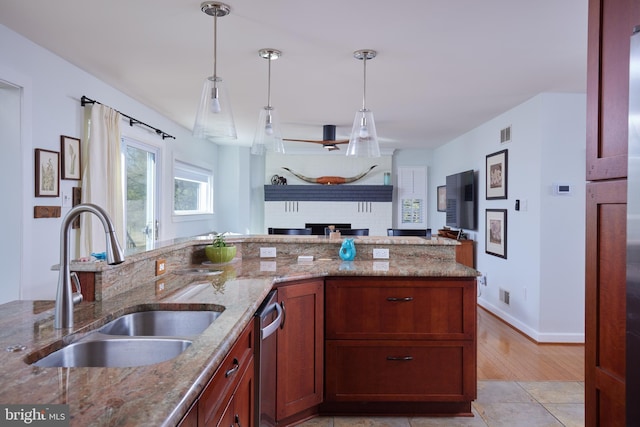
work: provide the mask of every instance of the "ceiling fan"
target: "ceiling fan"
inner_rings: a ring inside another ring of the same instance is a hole
[[[349,143],[349,139],[336,140],[335,136],[336,132],[336,125],[323,125],[323,140],[295,139],[283,139],[286,141],[302,142],[322,144],[323,147],[330,151],[339,150],[338,144],[345,144]]]

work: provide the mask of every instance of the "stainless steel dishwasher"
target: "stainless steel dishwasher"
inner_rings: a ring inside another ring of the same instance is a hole
[[[277,300],[277,290],[273,290],[267,296],[255,314],[257,318],[255,335],[256,339],[256,370],[255,423],[257,427],[275,426],[276,422],[276,354],[277,350],[276,331],[284,321],[284,312]]]

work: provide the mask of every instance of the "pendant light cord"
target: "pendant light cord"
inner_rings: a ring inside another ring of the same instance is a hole
[[[213,71],[214,83],[217,78],[217,22],[218,12],[217,8],[215,8],[214,12],[214,45],[213,54],[214,52],[213,59]]]
[[[268,63],[268,101],[267,106],[270,110],[271,106],[270,98],[271,92],[271,87],[270,89],[271,81],[271,68],[272,54],[269,54],[268,59],[267,57]]]
[[[366,68],[367,54],[365,54],[363,58],[364,71],[364,75],[363,92],[363,105],[362,109],[365,110],[366,110]]]

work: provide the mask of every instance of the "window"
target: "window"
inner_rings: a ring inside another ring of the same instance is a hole
[[[159,226],[158,219],[158,173],[157,168],[159,153],[157,148],[123,136],[122,141],[122,161],[124,172],[124,199],[125,224],[127,247],[131,248],[138,247],[149,247],[158,237]]]
[[[209,214],[213,213],[213,176],[211,171],[206,169],[202,168],[176,160],[174,163],[174,215],[186,215]]]

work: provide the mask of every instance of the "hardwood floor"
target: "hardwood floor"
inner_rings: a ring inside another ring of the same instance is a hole
[[[481,307],[478,307],[478,368],[477,373],[479,380],[538,381],[584,381],[585,353],[583,344],[537,344],[515,329]]]

